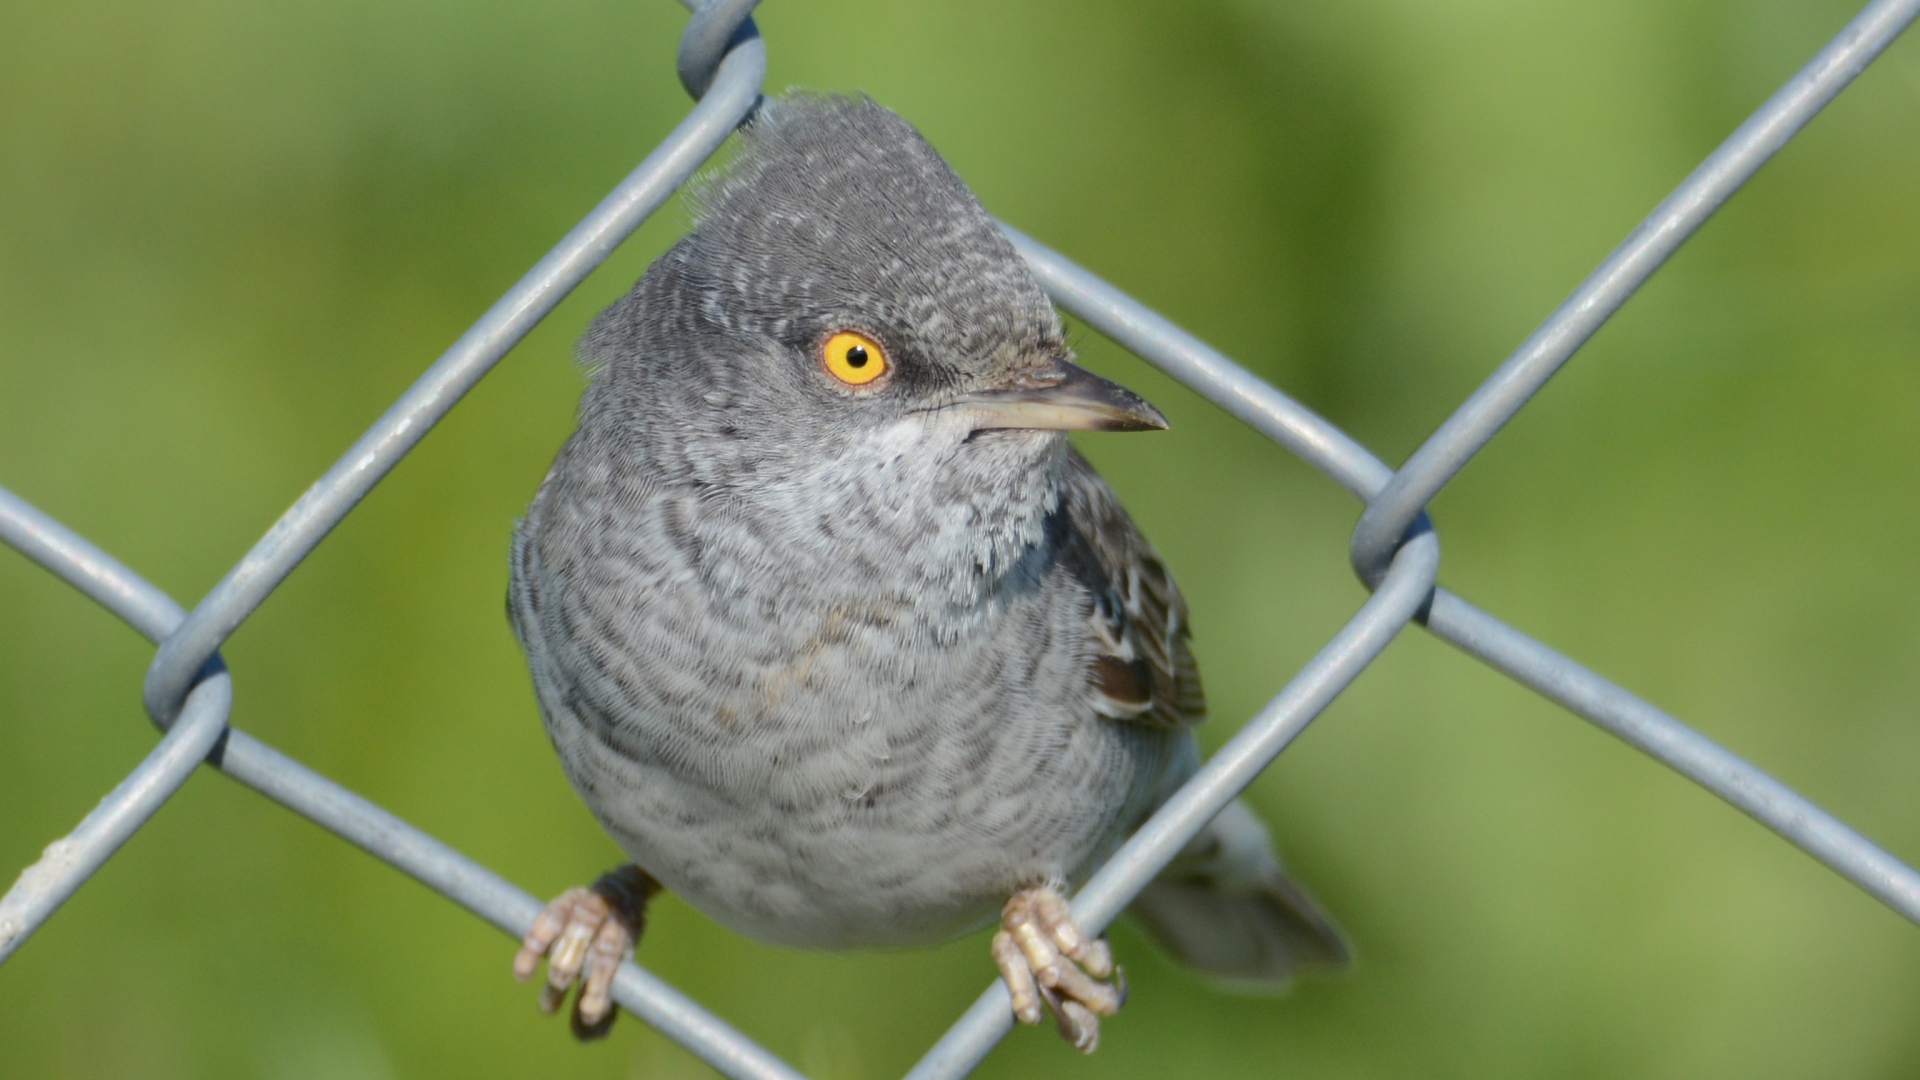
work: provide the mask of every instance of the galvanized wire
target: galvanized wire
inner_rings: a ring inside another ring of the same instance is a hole
[[[221,724],[226,737],[212,753],[195,756],[284,805],[438,891],[516,938],[523,936],[542,907],[539,901],[415,827],[253,738]],[[0,488],[0,536],[157,642],[183,623],[187,613],[163,592],[10,492]],[[628,961],[615,981],[614,998],[728,1076],[758,1080],[792,1080],[800,1075],[661,980]],[[161,786],[164,767],[151,754],[87,821],[112,807],[114,820],[151,814],[160,800],[141,798],[138,793]],[[54,845],[74,850],[61,864],[91,861],[82,879],[101,863],[119,841],[103,840],[83,826]],[[25,910],[51,909],[65,894],[47,903],[49,875],[30,870],[5,898]],[[223,673],[197,684],[175,733],[185,728],[203,693],[214,692],[213,704],[221,721],[231,700],[229,679]],[[12,937],[15,945],[32,931],[29,927]]]
[[[1677,770],[1782,835],[1912,921],[1920,924],[1920,874],[1758,769],[1647,702],[1482,611],[1444,588],[1438,588],[1424,620],[1427,629]],[[1088,324],[1165,371],[1323,471],[1364,500],[1383,489],[1393,471],[1328,422],[1103,281],[1017,231],[1003,227],[1056,302]]]
[[[1656,758],[1742,810],[1916,923],[1920,923],[1920,875],[1790,789],[1656,707],[1436,585],[1440,545],[1423,508],[1695,230],[1920,15],[1920,0],[1875,0],[1686,179],[1397,472],[1317,415],[1066,258],[1008,227],[1008,235],[1057,304],[1327,474],[1367,504],[1353,534],[1349,558],[1374,593],[1343,629],[1092,877],[1073,899],[1074,916],[1090,931],[1105,927],[1198,831],[1261,772],[1412,621]],[[0,900],[0,963],[26,939],[205,761],[417,879],[517,938],[540,910],[539,901],[397,817],[228,725],[233,687],[217,648],[455,403],[718,148],[758,103],[766,53],[749,14],[759,0],[713,0],[697,7],[679,44],[677,72],[698,104],[652,154],[437,361],[189,613],[107,554],[0,488],[0,538],[81,590],[158,644],[143,692],[148,713],[166,731],[158,746],[68,836],[58,839]],[[801,1074],[630,960],[614,982],[615,1000],[727,1076],[768,1080]],[[988,1053],[1013,1023],[1004,984],[996,981],[908,1074],[917,1080],[963,1076]]]
[[[1384,490],[1371,497],[1351,540],[1351,558],[1364,580],[1372,581],[1383,570],[1398,539],[1439,491],[1706,220],[1884,50],[1920,13],[1915,0],[1874,0],[1688,176],[1397,471]]]
[[[232,699],[231,678],[216,658],[212,675],[193,687],[179,719],[141,763],[71,832],[48,846],[40,859],[23,871],[17,884],[0,899],[0,959],[2,963],[185,782],[226,730]],[[150,640],[160,642],[185,613],[169,600],[125,584],[130,576],[116,560],[8,491],[0,487],[0,538],[120,615]]]
[[[741,37],[716,65],[711,89],[667,139],[444,353],[295,504],[189,614],[185,622],[160,645],[147,677],[144,696],[149,714],[164,721],[177,710],[201,665],[340,521],[487,372],[713,154],[757,103],[765,71],[765,46],[757,36]]]

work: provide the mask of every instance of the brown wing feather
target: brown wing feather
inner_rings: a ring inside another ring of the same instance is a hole
[[[1068,564],[1092,595],[1090,618],[1097,646],[1089,677],[1100,712],[1114,719],[1165,727],[1187,726],[1204,720],[1206,706],[1197,668],[1188,644],[1189,632],[1187,607],[1165,565],[1107,485],[1078,452],[1070,449],[1064,476],[1063,509],[1066,520]]]

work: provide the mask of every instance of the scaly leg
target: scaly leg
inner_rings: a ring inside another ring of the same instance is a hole
[[[1092,1053],[1098,1042],[1098,1017],[1115,1013],[1126,999],[1125,974],[1114,967],[1105,938],[1087,939],[1074,923],[1063,895],[1053,886],[1038,886],[1016,892],[1003,909],[1001,929],[993,936],[992,953],[1011,994],[1014,1014],[1023,1023],[1038,1024],[1044,1007],[1053,1017],[1061,1035],[1082,1053]]]
[[[540,1008],[549,1015],[557,1011],[573,983],[585,975],[571,1015],[571,1029],[581,1041],[605,1037],[618,1010],[611,998],[611,985],[621,962],[629,957],[643,932],[647,900],[662,889],[659,883],[631,863],[606,873],[589,888],[571,888],[549,904],[535,920],[513,962],[514,976],[522,982],[532,977],[542,956],[548,959],[548,977],[539,997]]]

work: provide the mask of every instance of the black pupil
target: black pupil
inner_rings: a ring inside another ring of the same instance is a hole
[[[864,346],[855,345],[847,350],[846,361],[851,368],[863,368],[868,361],[868,353]]]

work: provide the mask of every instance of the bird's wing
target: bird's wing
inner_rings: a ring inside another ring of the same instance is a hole
[[[1198,670],[1190,649],[1187,607],[1165,565],[1104,481],[1077,451],[1069,448],[1063,483],[1063,510],[1067,524],[1066,565],[1092,594],[1091,624],[1096,645],[1089,675],[1098,712],[1113,719],[1162,727],[1180,727],[1203,721],[1206,708]]]

